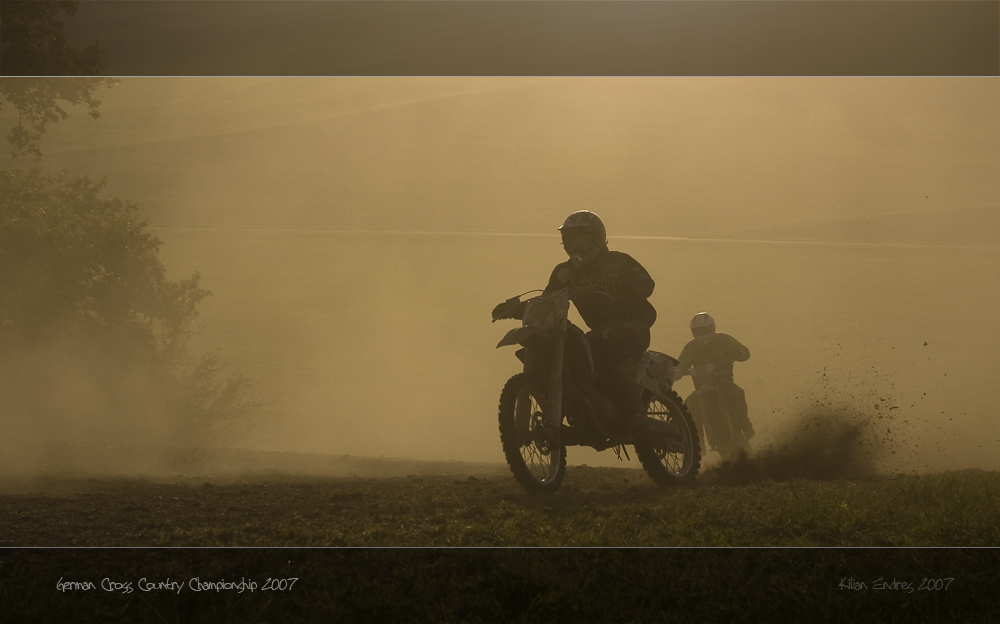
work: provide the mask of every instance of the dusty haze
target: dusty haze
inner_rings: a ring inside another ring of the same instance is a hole
[[[213,296],[202,304],[194,350],[216,349],[232,371],[252,376],[268,402],[248,449],[394,458],[501,462],[495,407],[504,380],[519,369],[512,350],[493,350],[512,322],[490,324],[490,309],[503,298],[543,286],[553,266],[564,258],[555,229],[572,210],[593,209],[606,220],[611,247],[639,259],[656,281],[652,348],[676,355],[689,337],[687,322],[704,310],[751,349],[752,359],[736,366],[736,381],[746,389],[759,446],[780,441],[805,413],[849,413],[892,423],[877,430],[894,441],[875,463],[882,470],[996,469],[1000,432],[996,423],[1000,268],[1000,84],[994,79],[924,78],[646,78],[529,79],[487,78],[129,78],[102,96],[102,116],[96,123],[80,111],[49,129],[41,167],[108,177],[110,194],[138,202],[151,230],[164,241],[160,255],[173,278],[200,271]],[[11,407],[24,465],[44,463],[31,448],[72,448],[59,426],[43,425]],[[570,447],[569,463],[616,464],[613,456]],[[75,419],[98,408],[70,396],[64,418]],[[128,428],[128,443],[144,443],[141,426]]]

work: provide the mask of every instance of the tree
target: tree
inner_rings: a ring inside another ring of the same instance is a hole
[[[221,378],[222,367],[212,353],[194,358],[186,349],[199,303],[211,293],[201,288],[199,273],[182,280],[169,280],[157,254],[161,241],[147,232],[134,203],[100,197],[106,183],[63,173],[52,175],[36,170],[21,172],[9,167],[0,171],[0,416],[9,431],[28,428],[47,437],[92,435],[102,443],[111,436],[120,441],[190,444],[232,439],[249,428],[256,405],[252,400],[250,380],[240,375]],[[92,96],[100,86],[113,86],[117,81],[102,77],[104,48],[97,41],[82,50],[68,45],[60,19],[75,14],[80,0],[2,0],[0,8],[0,108],[6,103],[18,110],[18,122],[8,135],[14,158],[30,154],[42,157],[38,144],[48,125],[68,117],[61,103],[86,106],[96,120],[100,102]]]
[[[253,407],[249,380],[239,375],[222,381],[218,364],[212,354],[196,359],[188,354],[187,345],[198,304],[211,293],[201,288],[198,272],[183,280],[169,280],[158,256],[161,241],[147,232],[134,203],[100,197],[105,183],[63,173],[51,175],[36,169],[25,173],[8,168],[0,171],[0,364],[6,378],[22,376],[34,386],[26,391],[35,397],[12,402],[35,407],[23,411],[59,411],[38,401],[69,378],[99,406],[108,430],[138,415],[176,443],[205,443],[228,437],[247,426]],[[7,387],[4,398],[9,406],[18,388]],[[41,365],[38,353],[49,354]]]
[[[59,103],[66,102],[72,105],[86,105],[92,117],[98,119],[100,101],[94,98],[94,92],[102,86],[110,87],[118,82],[112,79],[97,77],[103,73],[103,58],[106,51],[97,40],[85,48],[74,48],[67,43],[60,15],[73,16],[80,0],[4,0],[0,5],[0,75],[0,108],[4,100],[19,112],[18,124],[8,133],[8,142],[13,146],[13,157],[29,155],[42,156],[38,144],[48,125],[69,116]]]
[[[74,330],[132,345],[140,353],[172,352],[184,340],[184,330],[194,318],[196,305],[209,293],[199,288],[199,274],[174,283],[165,278],[165,269],[157,255],[160,241],[144,231],[145,223],[138,219],[137,205],[117,199],[105,200],[98,198],[105,182],[93,182],[86,177],[71,177],[64,173],[49,177],[37,169],[26,173],[8,169],[0,171],[0,347],[27,344],[53,338],[53,333],[72,325]]]

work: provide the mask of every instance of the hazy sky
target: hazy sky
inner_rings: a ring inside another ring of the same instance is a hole
[[[959,467],[995,465],[997,432],[991,413],[998,397],[989,376],[998,366],[1000,327],[996,319],[1000,198],[1000,83],[995,79],[927,78],[129,78],[102,94],[101,118],[95,122],[79,110],[50,128],[42,144],[44,167],[108,177],[108,193],[135,201],[164,245],[161,255],[174,278],[200,271],[214,296],[203,302],[196,347],[217,349],[233,370],[250,374],[271,399],[258,447],[375,456],[502,461],[496,427],[496,398],[506,378],[518,369],[512,352],[492,350],[508,327],[488,323],[491,306],[508,296],[542,286],[553,265],[564,259],[554,230],[571,211],[590,208],[605,217],[612,245],[642,261],[657,282],[653,348],[676,355],[687,339],[690,315],[707,309],[754,354],[736,369],[764,443],[815,397],[856,402],[861,409],[886,396],[899,406],[911,452],[906,466]],[[979,250],[753,243],[687,242],[629,237],[771,238],[781,227],[800,225],[795,236],[846,241],[868,240],[872,218],[879,218],[884,243],[916,222],[925,226],[911,242],[956,244],[955,232],[974,233]],[[411,232],[522,233],[529,236],[415,235]],[[592,455],[573,449],[569,461],[597,463]],[[341,230],[395,232],[347,235]]]
[[[102,118],[95,122],[81,113],[51,128],[44,144],[47,164],[109,175],[113,187],[142,204],[154,225],[221,225],[364,229],[468,230],[549,232],[567,211],[585,208],[609,214],[613,234],[716,235],[835,218],[1000,205],[1000,116],[996,115],[1000,84],[995,79],[931,78],[526,78],[130,78],[102,95]]]

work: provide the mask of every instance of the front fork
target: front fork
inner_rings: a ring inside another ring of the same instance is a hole
[[[562,419],[564,350],[565,344],[565,320],[550,331],[549,340],[537,337],[526,343],[521,358],[524,363],[524,372],[545,381],[544,436],[554,448],[559,444]]]
[[[562,420],[563,378],[562,371],[563,367],[566,326],[566,320],[562,320],[560,324],[554,329],[553,350],[549,379],[547,386],[546,400],[548,405],[546,424],[557,447],[559,443],[559,436]]]

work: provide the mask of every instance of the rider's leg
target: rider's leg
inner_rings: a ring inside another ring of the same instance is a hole
[[[709,449],[707,445],[701,402],[699,399],[697,391],[693,391],[685,400],[685,404],[693,417],[696,429],[699,433],[699,437],[702,451],[707,453]]]
[[[729,403],[734,413],[736,421],[742,431],[745,438],[749,440],[755,435],[755,431],[748,417],[748,405],[746,399],[744,390],[734,383],[728,383],[724,385],[725,393],[729,399]]]
[[[642,389],[635,380],[635,371],[634,366],[630,359],[624,359],[612,365],[612,375],[617,395],[617,401],[622,413],[622,418],[627,430],[638,430],[648,423],[645,418],[645,406],[642,401]]]
[[[645,406],[642,400],[642,389],[635,380],[635,360],[643,354],[649,345],[649,330],[623,327],[612,327],[605,332],[606,336],[603,342],[604,351],[619,407],[622,413],[622,419],[628,432],[637,432],[649,424],[645,414]]]

